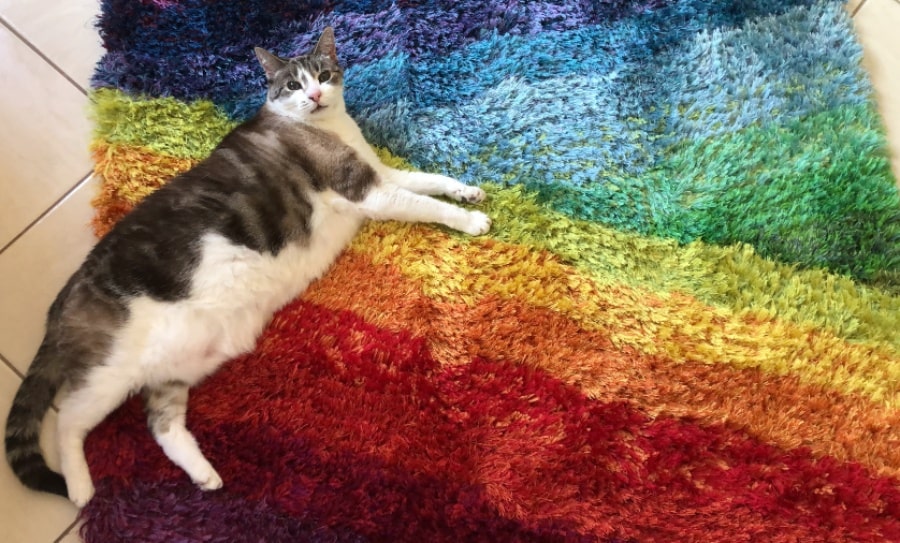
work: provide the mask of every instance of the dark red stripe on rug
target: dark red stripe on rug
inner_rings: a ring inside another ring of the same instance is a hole
[[[650,418],[625,402],[599,403],[541,370],[483,359],[441,368],[430,355],[422,338],[376,328],[350,313],[332,311],[299,301],[280,312],[262,337],[257,352],[234,361],[193,392],[188,423],[226,483],[223,490],[202,494],[164,457],[146,429],[138,401],[131,401],[92,433],[88,441],[89,460],[99,494],[83,511],[85,541],[226,541],[233,534],[258,534],[261,541],[307,540],[302,534],[324,534],[336,541],[750,541],[886,541],[900,538],[900,492],[896,479],[874,477],[861,466],[813,456],[804,450],[782,450],[722,426],[704,426],[687,419]],[[260,526],[234,524],[245,517]]]

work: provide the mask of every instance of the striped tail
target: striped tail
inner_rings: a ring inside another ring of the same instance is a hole
[[[46,337],[15,397],[7,420],[5,442],[7,460],[13,472],[24,485],[35,490],[56,494],[68,498],[67,486],[63,477],[49,468],[42,453],[39,441],[42,421],[64,379],[65,374],[57,358],[61,354],[49,346]]]

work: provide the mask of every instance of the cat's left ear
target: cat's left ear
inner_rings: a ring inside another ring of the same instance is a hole
[[[322,55],[327,56],[337,63],[336,47],[333,28],[329,26],[325,28],[322,35],[313,51],[312,55]]]
[[[273,81],[276,72],[285,66],[286,62],[285,60],[260,47],[256,47],[255,50],[256,55],[265,72],[268,81]]]

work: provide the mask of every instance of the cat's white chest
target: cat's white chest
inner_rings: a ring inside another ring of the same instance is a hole
[[[311,123],[318,128],[328,131],[334,134],[344,143],[355,150],[359,156],[363,159],[373,168],[380,171],[385,167],[366,140],[361,130],[355,121],[347,113],[342,114],[333,116],[325,120],[315,122]]]

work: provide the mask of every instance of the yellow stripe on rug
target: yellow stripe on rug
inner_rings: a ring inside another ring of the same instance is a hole
[[[352,250],[370,256],[375,264],[387,263],[397,267],[403,274],[420,282],[425,295],[448,302],[474,305],[488,296],[520,300],[531,306],[550,309],[566,316],[587,330],[604,332],[617,347],[628,346],[648,355],[663,355],[676,361],[723,364],[737,368],[756,368],[775,375],[796,375],[802,383],[821,385],[843,393],[857,393],[889,408],[900,408],[900,362],[890,347],[877,341],[849,342],[815,327],[778,319],[768,313],[746,310],[736,313],[726,308],[711,306],[683,293],[659,293],[595,277],[562,262],[559,257],[549,252],[492,240],[469,240],[425,226],[371,224],[354,242]]]

